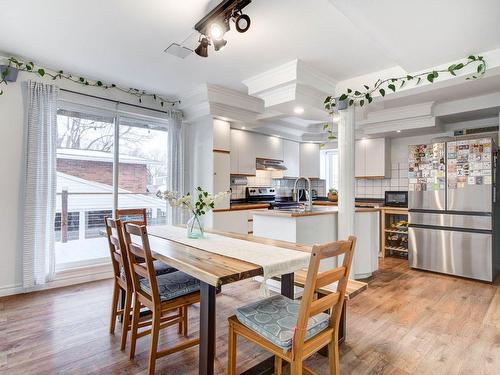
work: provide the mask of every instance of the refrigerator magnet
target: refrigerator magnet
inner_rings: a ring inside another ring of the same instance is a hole
[[[477,185],[483,185],[483,178],[482,176],[479,176],[475,177],[476,181],[475,181]]]
[[[484,176],[483,179],[483,184],[486,185],[491,185],[492,181],[492,180],[491,176]]]
[[[472,176],[468,177],[467,181],[468,183],[468,185],[475,185],[475,177],[470,177]]]

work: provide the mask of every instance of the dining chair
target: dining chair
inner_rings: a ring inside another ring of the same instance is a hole
[[[110,326],[110,333],[114,335],[117,318],[121,317],[122,328],[120,345],[120,349],[124,350],[126,345],[126,341],[130,327],[130,316],[132,309],[131,303],[132,301],[132,280],[129,262],[123,232],[123,224],[120,219],[105,218],[105,225],[107,237],[114,277],[113,280],[113,289]],[[156,267],[157,261],[154,261],[156,275],[165,274],[166,267],[162,267],[159,271]],[[183,322],[179,322],[178,332],[182,333]],[[121,293],[122,297],[121,309],[117,304]],[[177,270],[171,267],[169,273]],[[179,310],[179,314],[183,313]]]
[[[133,312],[129,358],[133,359],[135,355],[136,342],[138,338],[151,334],[148,374],[154,374],[156,360],[162,357],[199,344],[199,338],[193,339],[188,339],[173,347],[158,350],[158,340],[160,330],[178,323],[182,324],[182,333],[186,338],[188,334],[188,306],[200,302],[200,281],[182,272],[178,271],[162,275],[156,276],[146,227],[128,223],[124,229],[126,247],[130,266],[133,289]],[[139,332],[139,311],[142,306],[147,307],[152,313],[152,325],[150,329]],[[175,311],[180,313],[172,315],[167,315]],[[145,262],[137,261],[144,258]]]
[[[123,226],[128,223],[147,226],[148,225],[147,218],[147,212],[146,208],[132,208],[130,209],[115,209],[115,219],[120,219]],[[176,269],[163,262],[158,261],[154,260],[155,269],[157,275],[168,273],[175,271],[177,271]]]
[[[120,349],[123,350],[125,349],[127,334],[129,327],[131,309],[132,289],[132,283],[127,254],[125,250],[125,246],[122,229],[122,224],[120,220],[116,220],[106,217],[105,222],[106,233],[111,257],[111,261],[114,275],[113,282],[113,288],[110,327],[110,333],[114,335],[117,317],[123,316]],[[123,293],[125,297],[122,309],[118,308],[119,293]]]
[[[143,225],[148,226],[147,219],[147,210],[144,208],[133,208],[131,209],[115,209],[115,218],[122,220],[122,223],[133,223],[139,225]]]
[[[329,374],[340,374],[338,343],[339,324],[356,242],[356,237],[350,236],[348,240],[313,246],[307,276],[301,301],[295,301],[281,295],[275,295],[237,309],[236,314],[229,318],[228,359],[228,375],[236,375],[236,355],[237,337],[241,336],[269,351],[275,355],[275,374],[282,375],[282,360],[290,363],[290,375],[300,375],[304,372],[308,374],[315,373],[311,370],[303,367],[303,361],[316,352],[328,345]],[[341,255],[344,256],[341,266],[324,272],[318,273],[321,260]],[[336,292],[315,300],[316,290],[337,281],[337,288]]]

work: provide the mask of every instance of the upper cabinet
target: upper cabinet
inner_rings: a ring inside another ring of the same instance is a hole
[[[301,143],[300,146],[300,176],[312,178],[320,178],[320,145],[312,143]]]
[[[390,148],[390,139],[378,138],[376,139],[365,139],[356,141],[355,148],[355,177],[360,178],[389,178],[390,176],[391,161]]]
[[[252,134],[255,148],[255,154],[256,158],[269,159],[279,160],[283,160],[283,141],[281,138],[254,133]]]
[[[300,173],[300,146],[298,142],[291,141],[287,140],[283,140],[283,158],[284,164],[288,170],[283,171],[283,177],[295,178],[299,177]]]
[[[225,121],[215,119],[213,122],[213,149],[220,151],[230,151],[230,123]]]
[[[256,143],[253,133],[235,129],[231,129],[230,136],[230,166],[231,174],[240,175],[248,175],[252,176],[256,174],[256,151],[255,147]]]

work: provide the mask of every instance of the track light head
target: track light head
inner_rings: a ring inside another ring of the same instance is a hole
[[[207,37],[204,36],[200,38],[199,45],[195,50],[195,52],[198,56],[203,57],[208,57],[208,47],[210,44],[210,43]]]
[[[236,30],[240,33],[244,33],[250,28],[251,22],[250,18],[248,15],[244,14],[240,14],[236,16],[234,21]]]
[[[213,43],[214,49],[215,51],[219,51],[223,49],[226,46],[227,42],[226,40],[222,39],[218,40],[214,40]]]

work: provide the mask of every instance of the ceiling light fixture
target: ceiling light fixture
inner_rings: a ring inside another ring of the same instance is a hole
[[[222,40],[215,40],[213,41],[214,49],[215,51],[219,51],[223,49],[226,46],[227,42],[225,39],[220,39]]]
[[[302,107],[295,107],[294,109],[294,113],[299,115],[304,113],[304,108]]]
[[[242,13],[242,9],[252,2],[250,0],[224,0],[204,17],[196,23],[195,28],[201,35],[199,42],[200,44],[195,51],[200,57],[208,57],[208,46],[212,44],[215,51],[220,51],[226,46],[227,42],[224,38],[224,34],[230,30],[230,21],[235,22],[235,27],[238,32],[243,33],[249,29],[251,22],[249,16]]]
[[[210,44],[210,43],[207,37],[204,36],[200,36],[199,45],[195,50],[195,53],[201,57],[207,57],[208,55],[208,47]]]
[[[251,22],[250,18],[248,15],[239,13],[241,14],[237,15],[235,19],[234,18],[235,26],[236,30],[240,33],[244,33],[250,28]]]
[[[401,130],[398,130],[395,132],[400,133],[401,133]]]

